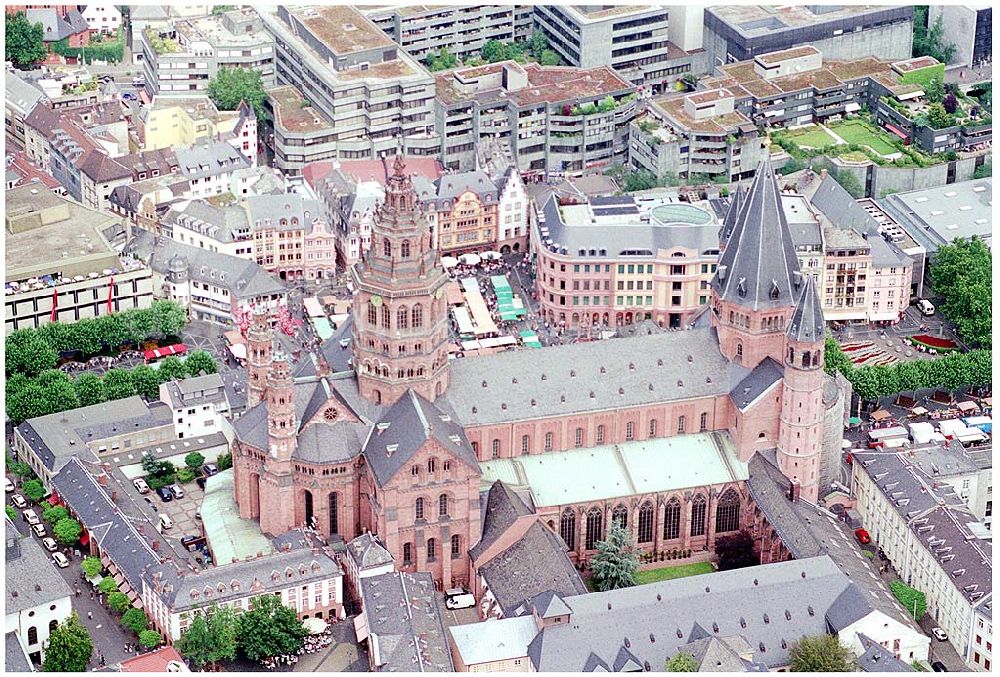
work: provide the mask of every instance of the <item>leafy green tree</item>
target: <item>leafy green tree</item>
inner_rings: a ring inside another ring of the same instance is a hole
[[[856,199],[864,196],[864,188],[857,177],[849,171],[842,170],[832,174],[833,178],[838,182],[843,189]]]
[[[208,95],[220,110],[236,110],[243,101],[252,107],[256,114],[259,122],[263,123],[265,119],[264,104],[266,97],[260,72],[252,69],[232,68],[224,68],[209,82]]]
[[[448,52],[446,48],[442,47],[437,53],[432,52],[426,57],[425,62],[429,70],[433,72],[456,67],[458,63],[457,58]]]
[[[928,106],[927,115],[928,124],[934,129],[941,129],[953,126],[955,122],[954,116],[949,114],[941,103],[933,103]]]
[[[108,371],[103,378],[103,383],[107,399],[109,401],[121,399],[135,395],[135,388],[132,382],[130,373],[127,369],[116,368]]]
[[[914,11],[914,34],[912,46],[912,53],[914,57],[925,56],[932,56],[942,63],[948,64],[953,57],[956,49],[954,45],[945,42],[942,16],[938,16],[933,25],[928,25],[928,6],[915,6]]]
[[[926,597],[924,593],[907,585],[901,580],[897,580],[890,583],[890,589],[894,596],[912,617],[915,621],[919,621],[925,615],[927,608]]]
[[[58,356],[48,343],[36,332],[30,329],[21,329],[10,334],[5,340],[5,371],[7,375],[16,374],[23,374],[29,377],[34,376],[47,369],[53,368],[58,360]]]
[[[789,651],[791,662],[791,671],[796,672],[848,672],[853,671],[853,660],[849,649],[840,643],[837,636],[825,634],[803,637],[792,645]]]
[[[160,376],[155,369],[147,365],[139,365],[131,370],[131,377],[132,383],[137,393],[149,400],[155,400],[159,398],[159,394]]]
[[[72,342],[72,349],[81,350],[85,355],[90,356],[98,354],[102,348],[102,337],[100,333],[100,325],[92,319],[87,319],[68,325],[70,332],[70,338]]]
[[[218,367],[214,358],[207,352],[203,350],[198,350],[190,353],[184,361],[187,374],[193,377],[203,374],[213,374],[218,371]]]
[[[924,87],[925,98],[930,102],[933,103],[941,102],[945,95],[945,89],[943,81],[936,78],[931,78]]]
[[[65,507],[57,505],[45,509],[42,514],[42,519],[50,524],[54,524],[69,517],[68,511]]]
[[[539,53],[538,60],[542,66],[557,66],[561,64],[562,60],[559,54],[553,50],[547,49]]]
[[[19,463],[14,463],[8,466],[8,470],[18,478],[23,478],[31,476],[33,471],[28,463],[18,462]]]
[[[87,578],[91,578],[99,574],[103,568],[103,567],[99,558],[91,556],[85,557],[81,563],[81,568],[84,574]]]
[[[121,614],[131,607],[131,603],[127,595],[119,591],[117,591],[109,594],[107,598],[108,606],[116,612]]]
[[[969,373],[970,385],[985,385],[992,382],[992,353],[988,350],[974,350],[964,354],[969,363]]]
[[[212,10],[211,14],[217,16],[232,10],[236,9],[237,5],[215,5]]]
[[[156,648],[162,642],[162,638],[160,634],[154,630],[144,630],[138,633],[140,645],[150,649]]]
[[[50,322],[37,330],[38,334],[50,347],[57,352],[66,352],[81,349],[76,343],[75,333],[71,327],[74,325],[68,325],[61,322]]]
[[[203,465],[205,461],[204,455],[198,452],[191,452],[185,456],[185,464],[188,468],[197,469]]]
[[[5,509],[6,515],[11,521],[15,521],[17,516],[16,512],[13,507],[9,505],[5,505]]]
[[[940,308],[941,312],[954,323],[960,337],[971,346],[990,346],[992,341],[992,257],[989,249],[979,237],[969,239],[961,238],[939,248],[932,259],[930,267],[931,281],[934,292],[945,299]]]
[[[238,648],[250,660],[258,661],[275,655],[295,653],[301,648],[306,631],[294,610],[282,604],[278,597],[271,595],[262,595],[253,599],[251,609],[240,616],[236,635]]]
[[[46,52],[43,40],[44,36],[44,26],[40,23],[30,23],[24,12],[17,12],[13,14],[7,14],[5,22],[5,59],[12,62],[20,67],[29,66],[45,58]]]
[[[80,375],[74,380],[73,385],[80,406],[89,406],[102,403],[106,400],[103,382],[99,377],[94,374],[88,372]]]
[[[162,382],[166,382],[174,380],[182,380],[188,376],[188,370],[183,360],[175,356],[170,356],[160,361],[157,371]]]
[[[825,340],[824,359],[824,368],[827,373],[831,375],[839,371],[846,376],[853,370],[853,364],[843,351],[839,343],[832,336],[827,335]]]
[[[82,533],[82,525],[77,521],[70,518],[64,518],[53,525],[53,534],[58,542],[66,546],[71,546],[76,544],[79,540]]]
[[[666,662],[666,672],[698,672],[699,666],[695,658],[692,654],[682,651],[675,655]]]
[[[875,401],[879,395],[877,378],[870,365],[865,365],[856,369],[852,372],[851,383],[856,394],[864,401]]]
[[[93,643],[86,628],[80,621],[75,611],[67,620],[60,624],[51,632],[42,668],[46,672],[85,672],[93,650]]]
[[[198,615],[184,631],[174,646],[184,658],[191,662],[194,667],[200,669],[211,662],[211,656],[214,650],[214,640],[209,631],[205,615]]]
[[[540,30],[535,30],[529,41],[529,47],[533,55],[538,56],[549,49],[550,44],[544,32]]]
[[[97,328],[97,332],[108,345],[116,349],[129,342],[133,338],[128,326],[127,317],[124,313],[119,312],[108,315],[101,316],[92,320],[95,324]]]
[[[183,329],[187,322],[187,315],[185,309],[176,302],[164,300],[157,300],[152,303],[150,310],[155,330],[165,336],[178,336]]]
[[[992,163],[991,159],[987,159],[984,163],[975,169],[973,175],[973,179],[980,179],[992,176]]]
[[[119,590],[117,585],[113,578],[104,577],[98,585],[98,590],[105,595],[109,595]]]
[[[151,309],[135,309],[128,312],[124,321],[131,341],[136,344],[140,344],[154,334],[156,329],[154,317]],[[255,73],[257,71],[246,71]]]
[[[27,499],[32,502],[35,503],[39,502],[45,495],[46,491],[41,481],[37,479],[33,479],[24,483],[22,487],[22,491]]]
[[[715,549],[718,560],[718,567],[720,571],[729,570],[759,565],[761,560],[754,551],[753,538],[747,530],[742,530],[733,534],[717,536]]]
[[[600,591],[604,591],[628,587],[636,586],[636,575],[639,565],[639,559],[630,532],[616,523],[608,530],[607,539],[597,542],[597,553],[590,562],[594,582]]]
[[[232,457],[231,453],[228,452],[224,454],[220,454],[217,458],[217,465],[220,471],[231,469],[233,466]]]
[[[142,467],[143,471],[150,475],[157,474],[160,468],[160,463],[152,453],[146,452],[142,457]]]
[[[504,60],[506,57],[506,51],[504,43],[498,40],[489,40],[483,47],[481,51],[482,58],[489,63],[493,63]]]
[[[137,608],[129,608],[122,616],[120,621],[123,626],[138,634],[148,628],[149,622],[145,612]]]

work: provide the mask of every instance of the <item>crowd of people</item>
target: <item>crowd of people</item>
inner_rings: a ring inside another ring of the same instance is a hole
[[[333,643],[332,633],[328,629],[322,633],[315,635],[309,635],[305,637],[302,647],[295,654],[281,654],[277,656],[265,658],[261,661],[262,666],[270,670],[280,669],[283,666],[294,666],[299,660],[301,656],[321,650],[329,646]]]
[[[70,373],[89,371],[99,368],[107,370],[113,368],[122,366],[131,367],[144,361],[144,353],[140,351],[125,351],[115,356],[95,356],[84,362],[76,361],[67,361],[59,367],[63,372]]]

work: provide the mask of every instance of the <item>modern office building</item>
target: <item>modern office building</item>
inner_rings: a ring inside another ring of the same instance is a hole
[[[929,6],[928,21],[929,26],[933,27],[938,19],[942,20],[943,38],[946,44],[955,45],[955,53],[950,63],[954,65],[967,66],[978,66],[992,62],[992,7],[986,6],[933,4]]]
[[[631,82],[654,93],[663,91],[687,74],[696,75],[707,71],[711,67],[702,48],[702,7],[689,6],[566,5],[540,4],[535,6],[534,22],[547,37],[551,47],[569,65],[586,68],[609,66]]]
[[[890,60],[904,59],[911,57],[913,6],[833,5],[717,5],[704,9],[704,47],[711,67],[730,63],[750,60],[759,55],[805,45],[812,45],[830,59],[849,61],[869,57]]]
[[[30,183],[7,191],[5,220],[7,265],[5,275],[5,333],[22,328],[36,328],[53,321],[68,323],[132,308],[149,308],[153,299],[153,283],[151,271],[139,262],[118,254],[114,245],[124,234],[124,225],[120,217],[97,211],[55,194],[41,184]]]
[[[440,133],[439,151],[445,166],[450,169],[468,170],[475,168],[477,146],[487,139],[496,140],[508,146],[518,168],[527,181],[574,174],[624,161],[627,156],[628,124],[636,113],[636,87],[609,67],[544,67],[534,63],[522,65],[511,60],[487,65],[460,69],[437,74],[436,127]]]
[[[150,95],[165,97],[185,97],[206,93],[210,81],[223,68],[254,69],[260,73],[265,86],[273,85],[275,80],[274,45],[270,35],[262,29],[260,19],[254,9],[246,7],[216,15],[177,20],[171,25],[150,26],[141,33],[141,48],[146,88]]]
[[[509,43],[516,39],[515,15],[517,7],[510,5],[410,5],[401,6],[360,7],[361,11],[411,56],[423,62],[430,54],[437,55],[441,49],[462,60],[479,55],[484,45],[491,40]]]
[[[369,19],[351,6],[280,6],[275,13],[261,11],[265,30],[274,38],[277,84],[294,86],[333,126],[328,134],[322,133],[315,143],[332,144],[337,158],[379,158],[383,153],[395,152],[402,138],[408,153],[415,155],[432,155],[440,152],[440,140],[434,128],[434,79],[417,61],[403,50]]]

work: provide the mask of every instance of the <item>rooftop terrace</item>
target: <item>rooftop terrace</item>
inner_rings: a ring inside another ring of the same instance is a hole
[[[304,24],[315,36],[337,54],[348,54],[383,47],[394,47],[395,43],[370,20],[353,7],[338,5],[298,7],[291,10],[291,14]]]
[[[587,69],[574,67],[546,66],[530,63],[522,66],[513,62],[504,62],[454,71],[437,75],[437,98],[448,106],[477,98],[488,101],[508,99],[520,106],[532,106],[540,104],[575,103],[631,90],[633,85],[616,74],[611,68],[604,66]],[[527,75],[528,83],[526,87],[515,91],[510,91],[500,87],[465,93],[460,87],[457,76],[467,80],[499,72],[505,65],[522,69]]]
[[[288,132],[313,132],[331,129],[334,125],[308,103],[295,86],[282,86],[267,90],[267,95],[274,111],[277,125]]]

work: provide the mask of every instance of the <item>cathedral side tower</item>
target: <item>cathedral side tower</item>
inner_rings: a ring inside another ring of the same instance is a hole
[[[247,355],[248,395],[247,410],[251,409],[264,400],[267,387],[268,373],[271,367],[274,335],[269,322],[269,315],[265,309],[254,309],[252,321],[247,331]]]
[[[266,452],[264,467],[259,482],[260,505],[268,508],[260,510],[259,517],[262,531],[267,534],[278,535],[295,526],[303,526],[303,520],[296,509],[300,502],[296,500],[292,457],[297,446],[298,423],[296,415],[293,380],[290,363],[284,353],[276,351],[268,375],[266,397],[268,448]]]
[[[786,350],[783,362],[784,369],[782,402],[780,418],[777,457],[779,467],[785,476],[800,483],[803,497],[813,502],[818,499],[820,467],[824,427],[823,382],[823,356],[825,337],[825,325],[820,300],[811,277],[806,277],[801,293],[786,334]]]
[[[376,404],[391,405],[410,388],[432,402],[445,391],[448,384],[448,320],[445,288],[448,278],[440,264],[438,253],[432,246],[424,212],[401,157],[397,156],[392,166],[393,172],[387,183],[385,199],[376,212],[372,230],[371,245],[363,260],[351,269],[355,290],[353,302],[354,324],[353,363],[361,395]]]

